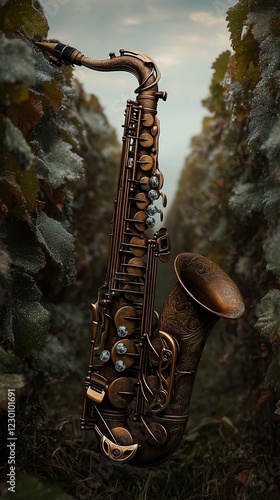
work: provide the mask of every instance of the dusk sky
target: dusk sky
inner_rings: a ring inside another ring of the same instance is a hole
[[[220,53],[230,48],[229,36],[226,26],[226,10],[236,4],[236,0],[172,0],[41,0],[50,25],[49,38],[55,38],[78,49],[92,59],[107,59],[110,51],[118,54],[119,49],[136,50],[145,53],[154,59],[160,69],[162,77],[158,88],[167,92],[168,98],[166,102],[159,101],[158,114],[161,124],[159,163],[165,179],[164,191],[167,195],[170,203],[176,191],[178,179],[186,156],[189,150],[190,139],[200,131],[203,116],[207,115],[207,110],[202,107],[201,100],[207,96],[212,74],[211,65]],[[134,90],[137,86],[137,81],[134,76],[124,72],[101,73],[76,66],[75,72],[77,77],[84,85],[86,91],[95,94],[99,99],[109,121],[116,129],[120,139],[122,133],[123,113],[127,99],[135,97]]]

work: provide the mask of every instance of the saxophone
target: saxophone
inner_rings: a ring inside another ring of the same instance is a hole
[[[120,55],[110,54],[107,60],[92,60],[76,49],[62,43],[41,41],[34,44],[46,52],[52,65],[76,64],[100,71],[124,71],[132,73],[138,80],[136,100],[128,100],[126,106],[120,172],[111,227],[110,244],[107,271],[103,286],[98,291],[97,302],[92,305],[91,345],[81,420],[81,430],[94,430],[99,440],[102,453],[115,463],[129,463],[136,466],[156,465],[168,459],[180,444],[188,419],[190,399],[200,357],[209,332],[219,318],[238,318],[244,313],[244,305],[240,292],[231,279],[214,263],[202,256],[192,253],[181,253],[173,263],[178,280],[168,297],[160,316],[154,309],[154,301],[158,261],[167,262],[170,256],[170,242],[166,228],[162,227],[151,236],[151,229],[156,225],[155,214],[159,214],[162,221],[162,211],[153,203],[160,198],[166,207],[166,196],[162,193],[163,175],[158,165],[159,120],[157,116],[157,104],[159,99],[166,100],[166,93],[158,91],[159,71],[154,61],[146,55],[136,51],[120,50]]]

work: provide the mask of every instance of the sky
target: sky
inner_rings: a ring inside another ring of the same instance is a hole
[[[158,116],[160,120],[159,165],[164,175],[164,189],[170,206],[175,196],[180,174],[186,157],[189,151],[191,138],[200,132],[203,117],[208,113],[201,102],[207,95],[213,71],[210,67],[220,53],[231,48],[226,24],[226,10],[236,4],[236,0],[70,0],[41,0],[50,26],[49,36],[78,49],[87,56],[93,59],[107,59],[110,51],[119,54],[119,49],[134,50],[145,53],[154,59],[161,72],[159,90],[166,91],[168,95],[167,101],[160,100],[158,104]],[[134,76],[123,72],[102,73],[81,67],[75,66],[76,77],[82,82],[86,91],[95,94],[99,99],[109,122],[115,128],[121,142],[122,128],[126,100],[135,98],[134,90],[137,86],[137,81]]]

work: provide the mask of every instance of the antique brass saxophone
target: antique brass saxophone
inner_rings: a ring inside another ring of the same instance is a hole
[[[154,311],[154,300],[158,259],[165,263],[170,257],[170,244],[166,228],[162,227],[151,237],[149,229],[156,225],[155,214],[159,213],[162,219],[162,211],[153,203],[161,197],[164,207],[167,199],[162,192],[163,176],[158,165],[159,121],[157,117],[157,103],[159,99],[166,100],[166,93],[158,91],[159,71],[154,61],[142,53],[122,50],[119,56],[111,53],[110,59],[98,61],[90,59],[77,50],[61,43],[34,42],[41,49],[47,52],[53,65],[76,64],[100,71],[126,71],[135,75],[139,83],[136,100],[128,100],[125,112],[121,165],[113,216],[107,272],[104,284],[98,291],[98,300],[92,307],[91,345],[81,422],[81,430],[95,430],[103,454],[116,463],[128,463],[139,466],[155,465],[164,461],[178,448],[188,420],[189,405],[197,367],[208,333],[219,318],[238,318],[243,314],[244,306],[239,290],[230,278],[215,264],[204,257],[191,253],[184,253],[177,256],[174,267],[178,280],[167,300],[160,316]]]

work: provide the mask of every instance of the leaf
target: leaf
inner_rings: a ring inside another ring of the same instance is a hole
[[[46,81],[43,86],[44,90],[44,94],[47,101],[50,107],[57,109],[60,107],[64,95],[59,84],[54,81]]]
[[[22,215],[25,211],[26,205],[26,201],[21,188],[17,182],[15,173],[12,169],[8,168],[0,170],[0,196],[2,201],[6,204],[9,211],[15,211],[15,206],[19,205],[21,207]]]
[[[270,226],[274,226],[279,219],[280,215],[280,202],[279,204],[280,196],[280,180],[275,180],[272,176],[266,180],[265,185],[265,190],[263,200],[264,210],[264,214]]]
[[[243,220],[251,213],[254,211],[260,211],[262,202],[262,186],[256,186],[251,183],[238,182],[233,189],[234,195],[231,196],[229,200],[229,205],[230,209],[234,212],[235,216]]]
[[[218,84],[222,82],[224,78],[227,68],[229,61],[230,56],[230,52],[229,50],[221,53],[212,65],[212,69],[214,69],[213,79],[213,83]]]
[[[242,44],[239,44],[236,48],[235,57],[235,62],[236,64],[234,76],[236,80],[252,88],[251,82],[255,83],[258,78],[258,70],[257,68],[259,60],[259,46],[257,42],[250,31],[243,37]]]
[[[279,349],[273,352],[273,355],[272,360],[268,368],[267,373],[265,379],[265,383],[266,387],[269,387],[274,388],[275,392],[280,390],[280,354]]]
[[[53,189],[55,189],[66,184],[67,181],[76,182],[83,178],[84,172],[82,159],[77,154],[73,152],[70,145],[62,140],[54,137],[51,145],[49,151],[39,150],[36,162],[36,169],[38,177],[48,180]]]
[[[264,246],[264,253],[266,258],[267,264],[267,269],[271,271],[279,278],[280,276],[280,254],[279,250],[280,246],[280,226],[276,227],[278,228],[270,231],[268,238]]]
[[[13,157],[6,154],[5,162],[7,166],[2,165],[2,171],[0,171],[0,196],[3,202],[7,204],[9,210],[14,212],[18,209],[20,213],[19,217],[23,218],[27,209],[31,213],[33,212],[38,193],[40,189],[40,184],[35,174],[35,170],[33,166],[26,170],[24,170],[14,161]],[[11,166],[7,167],[9,163]],[[16,204],[18,207],[14,208]]]
[[[33,52],[33,59],[35,63],[35,71],[36,79],[33,83],[32,88],[36,91],[34,92],[43,96],[44,96],[44,86],[46,82],[54,83],[59,77],[59,81],[62,78],[62,74],[60,69],[56,67],[51,65],[47,59],[42,53],[42,50],[37,52]]]
[[[22,0],[16,4],[16,9],[14,0],[9,0],[1,7],[0,14],[0,28],[8,34],[12,34],[22,29],[26,32],[28,36],[32,37],[36,34],[46,38],[49,27],[46,19],[43,13],[36,9],[32,4],[32,0]]]
[[[2,237],[4,241],[13,266],[20,268],[27,272],[34,274],[36,273],[45,266],[45,258],[42,250],[38,244],[35,236],[32,231],[31,227],[24,221],[22,221],[10,216],[6,218],[6,223],[4,229],[5,233]],[[2,235],[3,233],[3,227],[2,229]]]
[[[71,346],[65,342],[62,344],[57,338],[51,335],[46,338],[45,343],[34,357],[32,364],[33,369],[43,372],[46,377],[50,380],[56,381],[60,380],[61,381],[65,379],[69,374],[77,369],[76,365],[75,354],[71,350]]]
[[[13,107],[13,114],[18,125],[23,134],[27,136],[32,132],[34,128],[40,121],[44,114],[43,106],[41,98],[30,91],[29,97],[25,101],[18,104]]]
[[[50,315],[48,311],[39,303],[42,295],[34,280],[28,275],[24,273],[17,273],[15,278],[14,289],[14,293],[10,311],[14,342],[15,352],[19,357],[23,358],[37,351],[42,344],[48,332]]]
[[[34,166],[28,170],[24,171],[19,171],[15,174],[19,185],[25,198],[27,204],[27,208],[32,214],[36,202],[38,193],[40,189],[40,185],[38,180],[35,175]]]
[[[266,154],[271,163],[277,162],[276,163],[276,169],[278,174],[279,163],[278,165],[278,163],[280,152],[280,143],[279,139],[280,133],[280,120],[279,117],[272,128],[270,128],[270,133],[267,139],[263,144],[262,149]]]
[[[49,217],[42,211],[40,211],[37,216],[35,227],[36,233],[38,240],[43,246],[47,252],[51,257],[59,266],[65,279],[69,283],[73,282],[75,275],[75,251],[74,238],[63,226],[60,222]]]
[[[264,40],[271,35],[271,31],[272,23],[276,27],[275,20],[279,27],[279,13],[276,5],[275,7],[263,9],[264,10],[257,10],[249,13],[246,21],[249,26],[251,26],[252,32],[254,36],[260,44]]]
[[[280,337],[280,291],[276,289],[272,289],[262,298],[259,306],[257,323],[255,325],[256,328],[262,336],[272,343]]]
[[[12,122],[9,118],[2,117],[2,122],[0,125],[4,144],[8,151],[12,153],[15,157],[22,168],[28,169],[32,165],[34,157],[33,153],[30,147],[21,131]]]
[[[230,32],[230,38],[232,42],[232,45],[235,50],[241,40],[244,22],[245,22],[247,15],[249,11],[249,2],[246,0],[240,0],[236,5],[228,9],[226,19],[228,23],[227,27]]]
[[[254,90],[254,97],[253,95],[250,117],[250,131],[248,135],[248,143],[253,151],[258,152],[260,147],[265,150],[271,146],[273,151],[277,147],[275,143],[275,135],[279,129],[279,124],[277,124],[279,113],[278,95],[279,89],[279,81],[278,70],[280,62],[279,49],[279,40],[272,37],[269,37],[261,43],[261,50],[259,58],[259,64],[261,72],[261,78]],[[272,131],[272,136],[269,140],[269,138]],[[267,143],[264,142],[268,139]]]
[[[23,83],[26,85],[31,85],[34,81],[35,76],[34,65],[30,47],[26,45],[26,43],[20,40],[7,38],[4,34],[0,32],[0,56],[1,60],[0,71],[0,84],[8,84]]]

